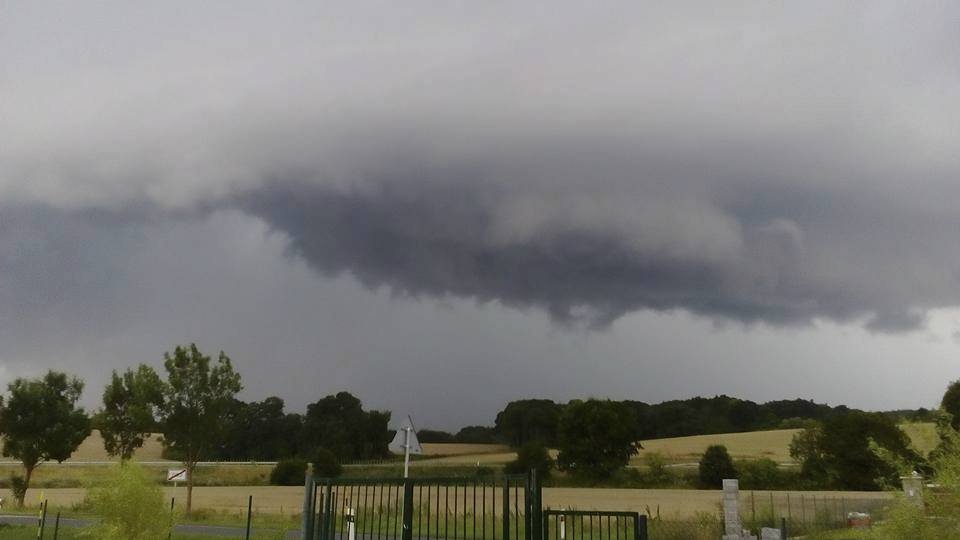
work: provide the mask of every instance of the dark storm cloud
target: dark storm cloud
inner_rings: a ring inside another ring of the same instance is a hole
[[[396,294],[438,298],[453,296],[544,309],[557,321],[601,327],[631,311],[682,309],[712,318],[778,324],[805,324],[818,317],[842,321],[862,318],[871,329],[884,332],[918,328],[925,310],[957,301],[955,274],[935,271],[938,282],[930,281],[930,268],[957,268],[956,253],[928,253],[908,234],[885,222],[913,219],[895,206],[869,209],[877,200],[845,200],[841,194],[816,194],[821,200],[788,208],[779,207],[782,194],[744,187],[737,197],[750,202],[723,206],[729,196],[691,202],[678,193],[650,201],[624,192],[617,198],[599,188],[587,197],[550,194],[531,207],[517,201],[529,196],[522,188],[477,180],[477,171],[449,171],[449,180],[420,179],[413,173],[362,182],[351,189],[301,181],[276,181],[245,195],[240,206],[289,237],[292,252],[326,275],[349,273],[370,288],[385,286]],[[960,222],[954,219],[915,232],[947,241]],[[899,253],[903,260],[885,255]]]
[[[349,274],[368,287],[424,298],[458,297],[545,310],[555,321],[600,327],[637,310],[684,310],[714,319],[792,325],[816,320],[857,321],[883,332],[917,328],[930,308],[957,305],[960,250],[956,244],[960,136],[956,133],[958,86],[953,7],[920,12],[895,5],[870,6],[737,4],[714,10],[694,5],[625,5],[608,12],[561,3],[549,11],[530,6],[505,12],[486,5],[403,9],[386,4],[376,9],[293,2],[276,11],[245,2],[231,3],[230,18],[214,3],[183,12],[156,7],[147,12],[120,2],[112,5],[113,26],[79,7],[63,16],[73,23],[53,33],[49,16],[24,8],[20,23],[0,31],[7,129],[0,131],[0,193],[11,206],[104,212],[101,230],[121,230],[146,207],[160,221],[236,208],[284,233],[292,251],[324,275]],[[40,288],[19,263],[7,261],[1,271],[16,290]],[[108,260],[129,244],[92,243]],[[67,268],[73,260],[56,259],[42,266]],[[73,231],[54,217],[48,227]]]

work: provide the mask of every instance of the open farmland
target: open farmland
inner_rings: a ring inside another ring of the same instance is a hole
[[[643,448],[632,460],[632,465],[641,465],[645,454],[658,452],[674,463],[692,463],[698,461],[708,446],[716,444],[724,444],[734,459],[749,459],[768,458],[780,463],[793,462],[789,455],[789,445],[794,435],[798,433],[799,429],[776,430],[691,436],[641,441]],[[450,453],[441,458],[419,460],[417,464],[442,465],[500,465],[515,459],[515,453],[506,450],[492,450],[497,445],[480,445],[490,447],[491,451],[476,454],[460,453]],[[934,425],[930,423],[913,423],[900,425],[910,438],[914,447],[923,453],[927,453],[937,445],[938,441]],[[444,444],[430,445],[435,448],[434,455],[439,455]]]
[[[781,463],[792,461],[789,455],[789,445],[794,435],[801,430],[795,429],[692,436],[642,441],[643,448],[638,455],[633,458],[634,462],[642,461],[644,455],[656,452],[662,454],[670,461],[681,462],[698,461],[708,446],[717,444],[725,445],[733,459],[747,459],[768,458]]]

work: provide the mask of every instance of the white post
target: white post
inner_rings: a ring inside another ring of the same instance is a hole
[[[403,429],[405,433],[404,440],[404,453],[405,457],[404,462],[404,479],[408,478],[409,470],[410,449],[409,438],[411,427],[407,427]]]
[[[356,540],[355,523],[355,516],[356,514],[354,509],[348,507],[346,512],[347,524],[347,532],[348,540]]]
[[[561,513],[559,523],[559,534],[560,540],[566,540],[565,521],[565,515]]]

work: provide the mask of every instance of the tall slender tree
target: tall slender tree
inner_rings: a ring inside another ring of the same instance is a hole
[[[165,353],[165,366],[168,379],[165,387],[164,406],[162,410],[162,428],[164,444],[170,455],[182,461],[187,471],[187,491],[186,512],[191,512],[195,469],[198,462],[213,454],[216,446],[223,436],[223,426],[221,419],[230,406],[235,396],[242,388],[240,375],[234,371],[230,358],[221,351],[216,362],[212,363],[210,357],[202,354],[194,343],[187,347],[177,346],[172,353]]]
[[[164,384],[156,372],[152,367],[142,364],[135,370],[128,369],[121,375],[114,371],[110,382],[106,387],[103,394],[103,408],[94,418],[94,427],[100,430],[108,454],[126,461],[132,457],[135,450],[141,447],[146,439],[156,427],[158,413],[163,403],[164,391]]]

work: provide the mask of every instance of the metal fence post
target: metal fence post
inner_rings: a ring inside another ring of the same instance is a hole
[[[62,512],[58,511],[56,516],[55,523],[55,527],[54,531],[53,540],[58,540],[59,526],[60,521],[61,513]]]
[[[305,475],[304,490],[303,512],[301,519],[301,538],[305,540],[313,536],[313,528],[312,524],[313,516],[313,508],[314,504],[313,497],[314,493],[313,486],[314,481],[311,472],[308,471]]]
[[[543,536],[543,526],[540,482],[535,469],[531,469],[529,476],[530,480],[526,503],[528,516],[529,528],[527,535],[531,540],[542,540]]]
[[[168,539],[169,540],[172,538],[172,534],[174,526],[174,511],[175,497],[171,497],[170,506],[169,522]]]
[[[245,539],[248,540],[250,539],[251,528],[252,506],[252,502],[253,496],[249,494],[248,501],[248,507],[246,525]]]
[[[638,511],[634,519],[635,523],[635,529],[634,540],[648,540],[647,516],[641,515]]]
[[[412,540],[413,536],[413,509],[414,487],[414,480],[407,478],[404,482],[402,529],[402,540]]]
[[[37,536],[38,540],[43,538],[45,526],[47,511],[48,504],[48,500],[44,500],[42,506],[40,521]]]
[[[510,519],[509,512],[510,508],[509,503],[509,479],[504,476],[503,483],[502,512],[503,524],[503,533],[502,540],[509,540],[510,536],[510,529],[509,525]]]

